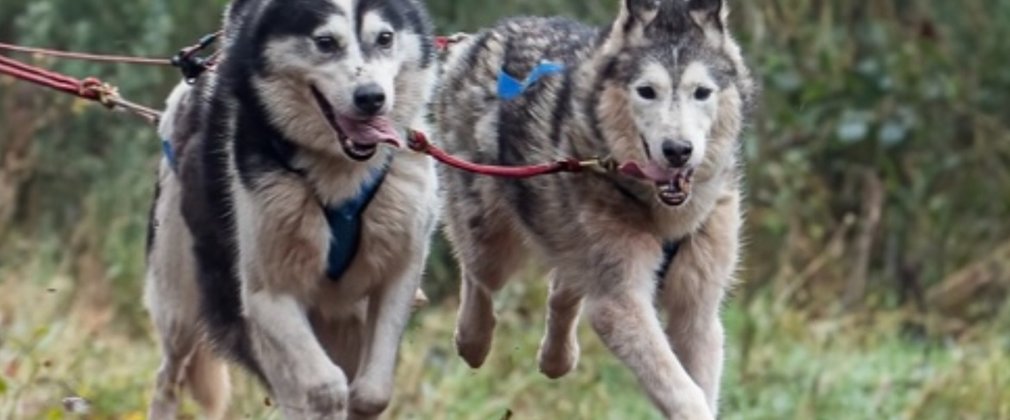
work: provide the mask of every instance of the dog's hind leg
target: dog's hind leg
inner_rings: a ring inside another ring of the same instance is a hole
[[[144,299],[159,339],[162,352],[162,362],[156,377],[155,388],[148,414],[151,419],[175,419],[179,402],[181,388],[187,380],[186,365],[198,350],[203,334],[199,326],[199,293],[196,277],[196,263],[191,252],[192,239],[179,211],[180,187],[178,181],[164,165],[160,171],[149,227],[148,271],[145,281]]]
[[[587,290],[586,309],[591,325],[609,350],[633,371],[646,393],[668,419],[713,419],[702,390],[690,377],[675,355],[667,341],[653,304],[653,292],[655,288],[654,262],[660,258],[660,247],[649,238],[631,238],[617,241],[618,235],[610,235],[611,242],[590,253],[583,267],[596,267],[584,277],[594,280]]]
[[[180,391],[185,381],[187,360],[195,350],[196,334],[187,326],[180,326],[166,329],[161,331],[162,362],[156,376],[155,388],[148,414],[148,418],[155,420],[176,420],[180,396]]]
[[[361,360],[361,355],[366,350],[364,344],[364,335],[366,311],[362,304],[362,308],[356,308],[353,313],[345,318],[335,319],[328,319],[316,310],[311,313],[310,319],[317,338],[333,362],[339,366],[350,380],[356,376]]]
[[[580,350],[576,333],[578,320],[582,305],[583,297],[583,292],[569,286],[573,282],[566,282],[560,277],[561,273],[556,269],[550,273],[550,289],[548,305],[547,329],[541,343],[538,356],[540,372],[552,379],[560,378],[574,369],[579,359]]]
[[[231,387],[227,364],[215,354],[206,341],[199,343],[186,366],[186,385],[195,401],[199,404],[207,420],[217,420],[225,418],[231,394]]]
[[[734,195],[718,202],[711,216],[697,233],[684,241],[665,281],[668,286],[660,297],[660,304],[668,313],[667,335],[678,357],[692,377],[704,391],[711,409],[717,413],[720,379],[723,365],[724,341],[723,327],[719,315],[720,304],[726,291],[730,286],[738,258],[740,215],[738,198]]]
[[[450,220],[447,224],[447,232],[460,261],[462,282],[460,292],[461,301],[456,324],[455,341],[458,353],[473,369],[483,365],[490,351],[496,321],[493,302],[493,294],[501,289],[515,272],[523,256],[521,235],[507,222],[507,218],[479,207],[466,213],[457,210],[451,200],[446,213]],[[456,225],[464,220],[467,226]]]

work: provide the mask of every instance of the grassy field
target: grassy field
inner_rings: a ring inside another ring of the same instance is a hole
[[[985,327],[963,330],[958,339],[933,340],[931,331],[949,328],[943,321],[896,312],[816,320],[771,304],[771,300],[758,297],[745,304],[738,298],[725,310],[730,338],[722,404],[722,419],[1010,419],[1010,313],[985,323]],[[512,284],[499,300],[501,320],[489,364],[479,371],[470,370],[455,354],[451,342],[455,305],[451,300],[418,313],[403,344],[395,401],[386,418],[394,419],[645,419],[659,418],[626,369],[612,358],[588,329],[582,329],[583,358],[574,374],[553,382],[537,374],[535,357],[543,322],[543,288],[537,280]],[[70,297],[71,279],[30,266],[4,273],[5,282],[0,285],[0,419],[74,418],[64,413],[61,401],[67,397],[84,397],[91,405],[90,418],[142,419],[159,356],[149,332],[121,321],[98,300],[89,301]],[[238,372],[232,415],[236,418],[267,419],[281,418],[275,408],[270,407],[262,388]],[[195,409],[187,403],[186,418],[196,418]]]

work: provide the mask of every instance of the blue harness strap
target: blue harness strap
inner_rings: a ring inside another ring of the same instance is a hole
[[[179,167],[177,159],[175,154],[174,149],[169,139],[162,139],[161,142],[162,151],[165,158],[174,172],[178,172]]]
[[[673,261],[679,250],[682,242],[678,240],[676,241],[669,241],[663,244],[663,258],[656,274],[657,274],[658,287],[661,291],[665,286],[665,280]]]
[[[334,281],[339,280],[350,265],[357,253],[361,237],[362,223],[362,215],[377,193],[384,181],[390,165],[388,161],[384,165],[373,170],[357,195],[335,206],[328,206],[323,208],[331,233],[326,270],[327,277]]]
[[[539,63],[524,80],[521,81],[515,77],[510,75],[502,68],[499,73],[497,94],[501,99],[510,100],[517,98],[528,88],[544,77],[554,74],[563,72],[566,67],[562,64],[544,60]]]

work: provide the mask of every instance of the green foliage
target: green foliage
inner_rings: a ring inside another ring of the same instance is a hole
[[[808,2],[742,3],[738,15],[744,44],[765,84],[765,94],[747,148],[752,201],[751,228],[755,261],[784,261],[776,255],[783,247],[761,247],[765,243],[785,244],[791,260],[809,260],[824,249],[827,234],[839,230],[847,214],[862,215],[866,197],[863,179],[868,175],[883,184],[882,219],[875,240],[870,276],[877,285],[902,276],[901,271],[911,269],[929,285],[1006,237],[1010,202],[1010,172],[1006,171],[1010,152],[1005,115],[1008,89],[1007,78],[992,58],[1010,56],[1010,48],[998,42],[978,41],[978,30],[1005,34],[1010,8],[1005,2],[983,9],[984,1],[953,4],[946,2]],[[753,266],[762,279],[781,274],[786,267],[768,264]],[[840,260],[850,262],[852,251],[850,247]]]

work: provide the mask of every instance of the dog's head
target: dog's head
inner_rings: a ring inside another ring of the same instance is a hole
[[[236,65],[246,67],[258,100],[267,110],[270,119],[290,140],[307,149],[347,157],[356,161],[366,161],[374,156],[380,143],[399,144],[402,131],[418,116],[429,94],[434,67],[434,51],[430,23],[422,7],[413,0],[263,0],[249,4],[251,0],[245,0],[245,8],[256,7],[254,23],[241,25],[232,47],[241,51],[227,53],[230,60],[250,60]]]
[[[691,184],[696,176],[702,179],[732,162],[732,150],[719,150],[733,147],[740,130],[744,102],[750,89],[749,76],[736,44],[726,29],[728,10],[724,0],[625,0],[602,50],[601,72],[596,110],[617,159],[632,162],[629,171],[642,179],[655,184],[659,201],[670,206],[680,206],[690,198]]]

